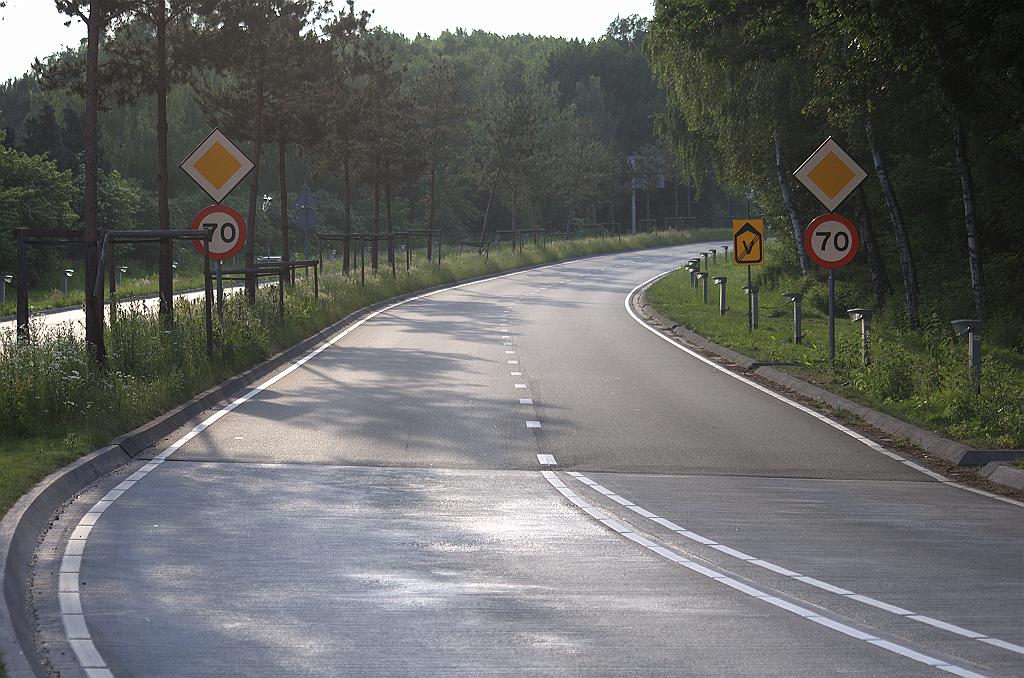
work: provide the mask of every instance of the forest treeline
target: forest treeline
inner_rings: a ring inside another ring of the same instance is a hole
[[[869,303],[911,329],[945,326],[954,317],[983,317],[987,335],[1020,352],[1024,339],[1015,197],[1024,183],[1024,136],[1021,112],[1024,6],[999,0],[791,0],[753,1],[657,0],[655,19],[617,18],[602,38],[587,41],[457,30],[436,37],[395,35],[350,1],[336,6],[307,0],[56,0],[59,10],[83,20],[88,34],[80,47],[42,60],[27,74],[0,87],[0,270],[13,268],[13,228],[183,228],[208,200],[176,166],[217,125],[258,162],[256,172],[226,200],[246,217],[256,235],[248,255],[292,255],[304,245],[290,210],[299,187],[309,183],[320,201],[322,229],[341,233],[440,228],[447,242],[493,239],[496,230],[540,226],[559,231],[579,222],[629,222],[631,189],[637,188],[639,219],[692,215],[704,226],[757,211],[781,244],[771,274],[815,278],[797,236],[822,209],[792,178],[792,171],[831,134],[871,175],[841,207],[862,230],[862,255],[840,274],[840,294],[854,306]],[[159,251],[162,309],[170,317],[171,249]],[[61,264],[36,251],[32,269],[38,275]]]
[[[784,250],[787,269],[806,272],[810,267],[799,236],[813,216],[826,211],[791,177],[794,170],[830,134],[870,173],[862,187],[838,209],[855,220],[863,241],[861,264],[843,272],[851,284],[864,279],[866,292],[851,305],[861,305],[873,296],[875,305],[914,330],[925,324],[949,329],[948,321],[961,316],[986,319],[986,334],[1020,351],[1024,348],[1021,280],[1024,257],[1020,246],[1018,197],[1024,185],[1024,53],[1018,42],[1024,26],[1024,3],[994,0],[785,0],[722,2],[715,0],[658,0],[646,48],[657,80],[667,95],[670,111],[660,121],[685,169],[695,178],[710,174],[733,191],[751,190],[776,236],[790,244]]]
[[[373,24],[373,17],[351,2],[334,9],[310,0],[269,0],[262,2],[154,0],[108,4],[97,57],[99,86],[98,219],[99,228],[184,228],[209,200],[176,166],[216,125],[258,162],[257,170],[226,200],[255,225],[255,254],[292,256],[304,246],[303,234],[294,227],[293,201],[303,183],[316,191],[323,231],[366,233],[413,229],[441,230],[446,241],[493,238],[495,230],[541,226],[559,231],[579,222],[629,222],[630,153],[660,158],[653,123],[665,106],[643,52],[648,22],[638,17],[616,18],[602,38],[587,41],[458,30],[409,38]],[[19,197],[0,220],[0,270],[13,266],[11,229],[18,227],[74,228],[83,215],[84,105],[87,44],[82,46],[40,61],[29,74],[0,86],[0,116],[9,164],[17,151],[37,159],[19,158],[16,162],[34,167],[35,195],[49,196],[44,210]],[[651,166],[651,182],[642,181],[640,218],[678,215],[688,190],[663,181],[672,168]],[[689,205],[690,214],[713,208]]]

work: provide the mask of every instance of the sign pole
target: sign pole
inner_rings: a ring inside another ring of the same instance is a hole
[[[223,304],[224,300],[222,272],[222,261],[217,260],[215,269],[216,271],[216,301],[218,316],[223,321]]]
[[[752,333],[753,329],[753,297],[751,292],[752,278],[751,271],[752,267],[748,264],[747,268],[748,314],[748,332]]]
[[[215,228],[206,228],[205,233],[204,246],[204,307],[206,338],[206,350],[208,357],[213,357],[213,332],[212,313],[213,295],[210,262],[211,262],[210,255],[211,243]]]
[[[828,277],[828,333],[829,355],[830,365],[833,370],[835,367],[835,327],[834,270],[829,268]]]

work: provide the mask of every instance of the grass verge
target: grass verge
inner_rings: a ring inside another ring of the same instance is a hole
[[[4,513],[28,489],[50,472],[172,408],[200,392],[298,342],[357,309],[400,294],[488,274],[587,255],[676,244],[725,237],[725,232],[709,230],[693,232],[664,232],[617,238],[596,238],[529,247],[519,254],[504,249],[485,258],[474,254],[452,255],[439,268],[418,258],[410,272],[400,271],[394,279],[388,270],[368,277],[366,287],[360,286],[358,276],[345,276],[330,268],[321,279],[320,301],[314,301],[310,288],[301,281],[287,292],[285,319],[278,318],[276,288],[260,289],[256,306],[249,306],[239,294],[226,299],[224,320],[215,322],[215,349],[213,359],[206,357],[202,304],[179,299],[176,303],[174,329],[163,329],[158,319],[134,302],[121,305],[117,323],[107,331],[108,363],[106,369],[97,368],[81,338],[69,328],[33,331],[33,341],[19,346],[10,335],[0,338],[0,414],[0,509]]]
[[[846,290],[837,291],[836,362],[834,370],[828,362],[826,285],[823,280],[769,277],[760,287],[760,326],[750,333],[747,323],[747,299],[741,289],[746,283],[746,269],[721,261],[709,271],[712,276],[727,276],[727,314],[719,315],[717,286],[709,288],[709,304],[703,304],[701,292],[692,290],[688,271],[676,271],[649,288],[646,299],[664,316],[712,340],[760,361],[798,362],[797,366],[779,368],[848,398],[936,432],[984,448],[1024,448],[1024,362],[1018,352],[990,343],[983,358],[982,394],[976,396],[969,387],[965,343],[953,337],[948,322],[934,316],[924,320],[921,330],[906,329],[892,314],[880,314],[871,327],[871,365],[862,365],[860,324],[849,321],[845,308],[863,305]],[[793,307],[783,296],[784,292],[803,292],[803,344],[793,342]]]

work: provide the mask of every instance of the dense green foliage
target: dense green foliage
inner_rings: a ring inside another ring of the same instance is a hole
[[[266,91],[258,194],[272,197],[267,210],[256,209],[255,254],[282,254],[281,182],[277,169],[282,148],[286,156],[286,214],[303,182],[310,185],[320,201],[321,231],[342,231],[348,207],[355,232],[441,227],[447,241],[493,236],[497,229],[544,227],[561,231],[573,222],[629,222],[629,153],[655,151],[658,144],[652,121],[665,105],[642,51],[648,23],[635,17],[615,20],[604,37],[588,41],[461,31],[409,38],[369,25],[360,27],[358,10],[333,14],[311,10],[313,3],[273,0],[273,11],[258,23],[259,8],[252,3],[175,1],[168,4],[169,86],[168,95],[168,221],[173,228],[187,227],[194,213],[210,201],[175,165],[218,124],[251,154],[256,67],[263,59]],[[152,9],[133,11],[111,22],[101,54],[100,181],[101,212],[107,204],[114,214],[98,218],[100,226],[155,228],[159,222],[156,72],[149,49],[155,36]],[[0,85],[0,125],[8,130],[7,145],[31,155],[46,155],[81,181],[81,48],[52,56],[23,77]],[[639,218],[657,219],[691,213],[707,223],[724,198],[713,189],[702,204],[686,204],[687,190],[668,179],[642,190]],[[248,217],[250,203],[244,183],[227,201]],[[10,240],[0,233],[0,271],[13,264]],[[156,248],[148,245],[128,254],[139,263],[156,260]],[[301,253],[304,235],[292,219],[289,250]],[[188,245],[176,245],[174,260],[195,260]],[[204,44],[205,60],[186,53],[193,44]],[[215,42],[203,43],[203,30],[216,26]],[[345,162],[351,173],[351,199],[346,201]],[[80,213],[81,195],[72,191],[67,200]],[[267,39],[250,29],[262,25]]]
[[[946,337],[952,318],[983,317],[987,340],[1020,352],[1024,347],[1024,315],[1020,303],[1020,270],[1024,265],[1014,204],[1024,182],[1024,124],[1019,103],[1024,89],[1024,53],[1018,46],[1024,19],[1024,5],[993,0],[912,0],[907,2],[831,0],[740,1],[658,0],[647,48],[657,78],[666,91],[671,111],[662,120],[682,164],[698,181],[709,174],[735,191],[749,191],[775,236],[789,242],[788,271],[799,270],[801,251],[793,236],[823,209],[790,174],[830,134],[870,173],[861,191],[839,207],[857,222],[866,245],[856,263],[839,273],[844,285],[852,287],[854,305],[885,306],[892,332],[911,327]]]

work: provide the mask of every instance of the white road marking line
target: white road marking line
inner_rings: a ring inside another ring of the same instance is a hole
[[[209,416],[117,486],[117,490],[126,491],[160,465],[175,452],[226,415],[288,376],[368,322],[398,307],[445,293],[545,269],[569,265],[574,262],[557,262],[552,264],[531,269],[511,272],[447,287],[400,300],[369,313],[314,348],[309,350],[306,354]],[[69,638],[72,649],[89,678],[113,678],[91,640]],[[95,525],[103,511],[117,499],[100,500],[79,521],[77,528]],[[82,556],[65,553],[62,558],[59,574],[73,574],[77,577],[80,570]],[[527,389],[526,384],[515,384],[515,389]],[[500,339],[510,341],[511,335],[503,334]],[[69,627],[65,622],[65,635]]]
[[[534,420],[527,420],[526,423],[527,428],[536,429],[541,428],[541,422]]]
[[[672,339],[637,316],[631,307],[631,299],[639,290],[675,271],[670,271],[653,277],[632,289],[625,298],[624,305],[627,312],[638,324],[675,348],[684,352],[709,366],[774,398],[810,415],[847,435],[856,439],[859,434],[839,423],[747,378],[720,365]],[[1024,507],[1024,503],[961,484],[934,473],[917,464],[892,453],[887,453],[878,445],[863,438],[862,442],[875,451],[882,452],[906,465],[927,475],[946,485],[994,499],[1020,507]]]
[[[570,472],[570,476],[595,491],[660,525],[686,538],[709,546],[718,551],[811,586],[882,610],[962,636],[987,643],[1020,654],[1024,654],[1024,647],[1017,646],[947,622],[918,614],[912,611],[850,591],[844,588],[790,570],[765,560],[758,559],[685,529],[670,521],[659,517],[578,472]]]
[[[974,639],[986,638],[984,635],[937,619],[922,615],[909,615],[908,618],[945,630],[952,633]]]
[[[516,360],[509,360],[506,362],[510,365],[518,365],[520,361]]]
[[[513,371],[511,373],[510,371],[510,376],[523,376],[523,372]]]
[[[549,454],[536,454],[538,461],[541,465],[553,466],[558,465],[553,455]]]
[[[523,405],[533,405],[534,403],[533,399],[529,398],[521,398],[520,400],[519,398],[519,403]]]
[[[505,353],[508,354],[514,354],[517,352],[513,350],[506,350]]]
[[[739,581],[734,578],[688,559],[684,556],[633,531],[621,532],[622,528],[629,529],[592,505],[558,480],[557,474],[552,471],[543,471],[542,475],[556,490],[598,522],[621,536],[639,544],[658,556],[734,589],[741,593],[853,638],[912,660],[956,675],[979,676],[966,669],[929,656],[904,646],[875,636],[812,611],[799,605],[784,600]],[[570,473],[571,478],[581,479],[582,475]],[[617,529],[612,528],[612,524],[616,525]]]

